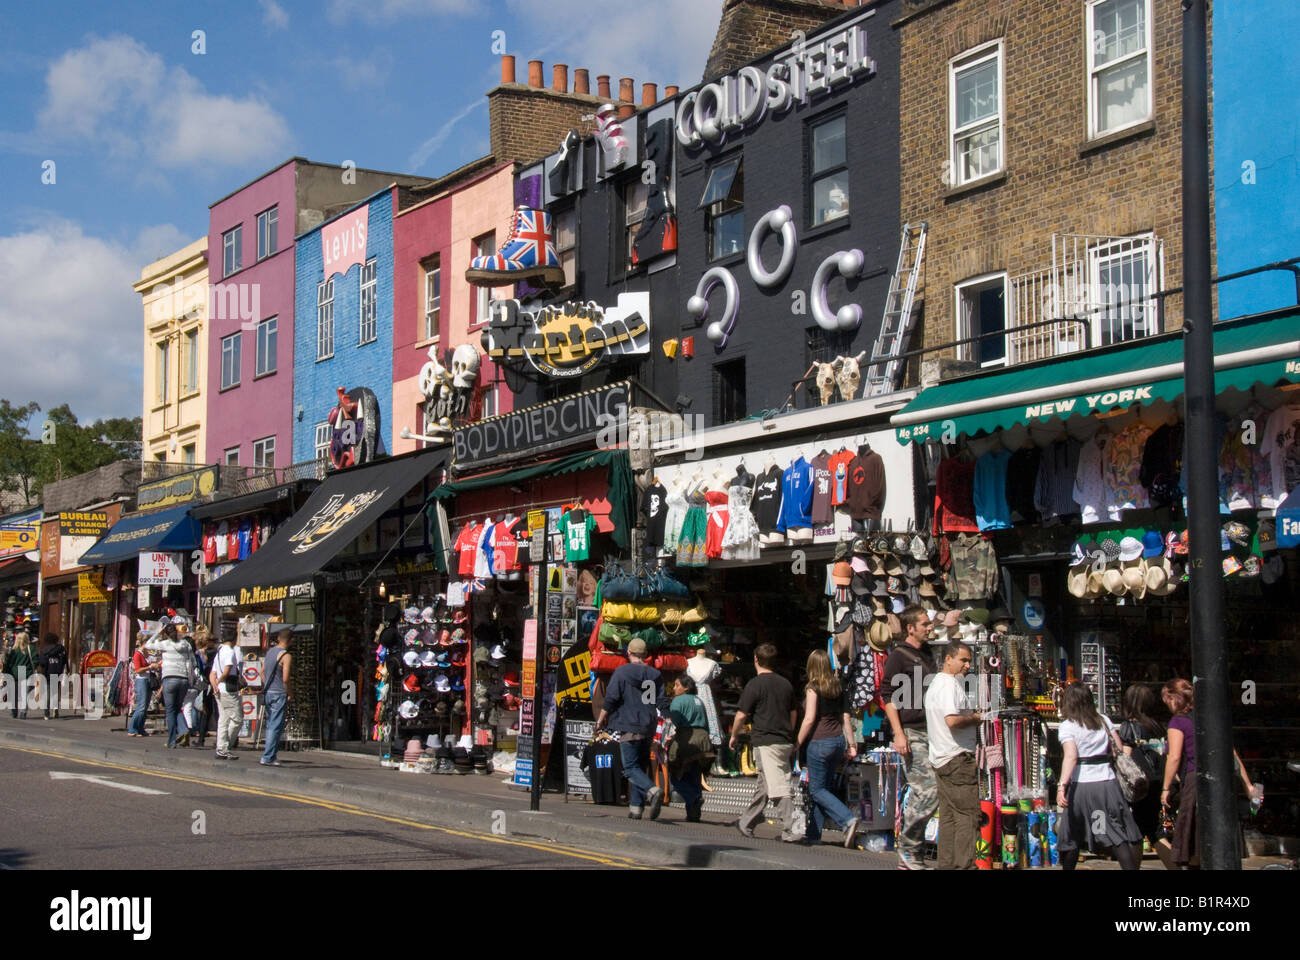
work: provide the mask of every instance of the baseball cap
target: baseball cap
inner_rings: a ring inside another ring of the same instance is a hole
[[[1142,542],[1143,549],[1142,556],[1147,559],[1158,557],[1164,552],[1165,546],[1165,542],[1159,531],[1153,530],[1149,530],[1143,535]]]

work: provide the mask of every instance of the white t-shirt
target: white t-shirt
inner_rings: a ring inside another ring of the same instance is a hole
[[[221,678],[225,673],[228,666],[237,666],[239,661],[237,648],[223,643],[219,648],[213,663],[212,672],[216,677]]]
[[[1091,730],[1071,720],[1062,721],[1057,734],[1063,746],[1066,741],[1074,741],[1080,758],[1106,755],[1108,748],[1109,732],[1114,727],[1106,716],[1102,715],[1103,729]],[[1077,769],[1077,782],[1100,782],[1116,778],[1110,763],[1086,764],[1079,763]]]
[[[945,717],[969,712],[971,708],[961,678],[944,672],[934,675],[924,697],[929,745],[930,764],[937,769],[964,752],[975,753],[978,726],[971,725],[953,729],[948,726]]]
[[[1259,450],[1261,455],[1269,459],[1272,475],[1272,490],[1275,500],[1271,506],[1275,507],[1293,490],[1300,485],[1300,429],[1297,425],[1300,420],[1300,407],[1284,406],[1275,410],[1268,418]]]

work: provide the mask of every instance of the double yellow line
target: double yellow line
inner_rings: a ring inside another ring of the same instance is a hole
[[[376,813],[350,804],[283,792],[272,791],[100,761],[91,761],[63,754],[0,743],[0,748],[92,766],[217,788],[233,792],[283,800],[317,807],[335,812],[370,818],[417,829],[434,831],[447,835],[471,840],[501,844],[570,857],[608,866],[629,869],[649,869],[644,865],[630,859],[602,854],[563,845],[436,826],[405,818]]]

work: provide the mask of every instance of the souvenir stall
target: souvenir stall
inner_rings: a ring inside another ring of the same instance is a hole
[[[0,631],[0,641],[10,642],[15,632],[22,630],[35,634],[39,629],[40,614],[38,600],[39,590],[41,509],[0,517],[0,601],[3,605],[4,619]]]
[[[928,528],[939,541],[941,562],[962,606],[1004,609],[1009,637],[981,658],[1001,680],[1002,709],[1021,709],[1055,725],[1060,688],[1075,679],[1091,687],[1099,709],[1119,721],[1126,687],[1192,677],[1189,637],[1181,340],[1165,337],[1140,344],[995,374],[948,381],[924,392],[893,419],[899,443],[919,445],[934,501]],[[1234,741],[1253,778],[1274,786],[1281,797],[1255,821],[1286,820],[1294,787],[1284,765],[1300,748],[1292,722],[1300,639],[1288,610],[1296,582],[1295,537],[1288,535],[1289,495],[1300,483],[1291,455],[1294,426],[1300,419],[1300,394],[1286,344],[1300,336],[1300,316],[1292,314],[1216,324],[1221,535],[1230,684],[1249,691],[1233,703]],[[1008,727],[984,729],[984,743],[1000,767],[984,757],[984,794],[1001,820],[1004,852],[1009,819],[1018,832],[1017,856],[1028,863],[1034,829],[1053,813],[1046,803],[1057,744],[1036,741],[1032,721]]]

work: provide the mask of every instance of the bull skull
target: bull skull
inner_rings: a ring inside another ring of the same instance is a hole
[[[847,401],[853,399],[860,384],[860,365],[863,355],[861,354],[855,357],[838,357],[834,362],[837,367],[835,379],[842,400]]]
[[[816,383],[819,390],[822,406],[828,405],[833,397],[836,380],[834,363],[817,363]]]

